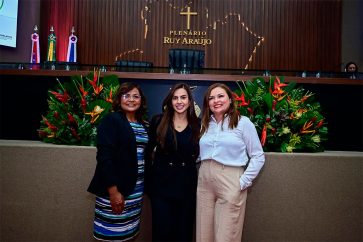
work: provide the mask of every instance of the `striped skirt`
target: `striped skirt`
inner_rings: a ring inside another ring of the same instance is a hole
[[[143,197],[143,178],[139,177],[136,186],[134,193],[128,196],[125,200],[125,208],[121,214],[113,214],[110,202],[108,198],[96,197],[95,213],[94,226],[94,237],[99,240],[110,241],[126,241],[131,239],[137,236],[139,232],[140,228],[140,222],[142,205]]]

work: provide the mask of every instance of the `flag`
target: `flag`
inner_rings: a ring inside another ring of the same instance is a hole
[[[74,27],[72,27],[71,34],[69,37],[68,47],[67,54],[67,62],[76,62],[77,60],[77,38],[74,34]]]
[[[47,57],[47,61],[56,61],[56,37],[54,33],[54,29],[52,25],[50,31],[51,32],[48,37],[48,48]]]
[[[34,28],[34,32],[31,36],[32,44],[31,50],[31,54],[30,63],[40,63],[40,56],[39,39],[39,34],[38,36],[37,31],[38,29],[36,24]]]

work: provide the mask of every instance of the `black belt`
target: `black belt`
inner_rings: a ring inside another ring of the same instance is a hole
[[[159,162],[158,161],[159,165],[163,165],[166,166],[164,165],[171,167],[182,167],[193,166],[193,164],[192,162],[185,162],[173,161],[170,161],[166,162]],[[194,163],[195,166],[197,164],[195,163]]]
[[[183,167],[188,165],[188,163],[184,162],[168,162],[167,165],[172,167],[173,166],[179,166]]]

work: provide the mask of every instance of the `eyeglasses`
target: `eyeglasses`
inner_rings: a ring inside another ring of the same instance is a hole
[[[136,94],[132,95],[127,93],[128,94],[123,94],[122,97],[124,100],[129,100],[134,99],[132,100],[139,101],[141,98],[141,96]]]

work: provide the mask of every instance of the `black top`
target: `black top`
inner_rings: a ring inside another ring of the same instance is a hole
[[[137,159],[136,138],[132,128],[125,115],[120,112],[114,112],[106,115],[102,120],[97,129],[97,163],[95,173],[88,188],[88,191],[98,196],[105,197],[109,196],[107,189],[111,186],[116,185],[120,193],[125,197],[131,194],[135,187],[137,178]]]
[[[192,142],[192,129],[189,125],[181,132],[176,131],[173,127],[169,127],[167,133],[165,143],[165,147],[162,148],[160,144],[156,139],[156,130],[162,117],[158,115],[151,120],[150,126],[149,147],[147,157],[151,156],[150,152],[156,147],[153,161],[147,161],[148,165],[151,166],[149,176],[149,187],[151,195],[157,195],[167,197],[172,197],[176,198],[188,195],[195,195],[197,182],[197,176],[196,161],[199,155],[199,142]],[[174,139],[173,132],[175,133],[176,145]]]

